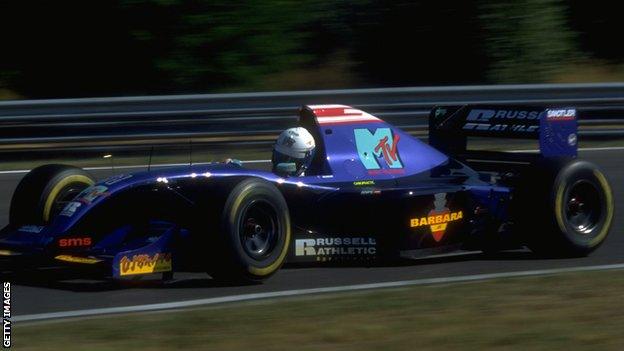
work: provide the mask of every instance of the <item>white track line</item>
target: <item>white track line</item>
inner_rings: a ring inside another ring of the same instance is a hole
[[[352,285],[318,288],[291,290],[237,295],[162,303],[117,307],[90,309],[14,316],[11,321],[18,322],[31,322],[66,318],[89,317],[123,313],[143,312],[169,310],[173,311],[177,309],[208,305],[265,299],[291,297],[318,294],[359,291],[375,289],[393,288],[411,286],[457,283],[480,281],[503,278],[549,275],[562,273],[624,269],[624,263],[617,264],[534,270],[459,276],[433,278],[388,282]]]
[[[583,148],[579,148],[578,151],[611,151],[624,150],[624,146],[619,147],[605,147]],[[146,168],[149,166],[146,164],[142,165],[115,166],[114,169],[127,169]],[[169,164],[156,164],[150,166],[152,167],[162,167],[185,166],[189,163],[171,163]],[[27,173],[31,170],[8,170],[4,171],[0,171],[0,174],[20,174]],[[100,166],[98,167],[85,167],[84,170],[111,170],[111,166]],[[242,161],[242,163],[268,163],[272,160],[248,160],[246,161]],[[519,153],[522,152],[537,152],[540,150],[534,149],[528,150],[510,150],[509,152]],[[196,165],[208,164],[211,162],[201,162],[199,163],[193,163]]]
[[[616,147],[594,147],[582,148],[578,148],[578,151],[611,151],[624,150],[624,146],[620,146]],[[508,152],[516,153],[527,152],[539,152],[539,150],[537,149],[528,149],[524,150],[509,150]]]

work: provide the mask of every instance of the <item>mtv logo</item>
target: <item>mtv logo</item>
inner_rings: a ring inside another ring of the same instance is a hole
[[[399,169],[403,168],[398,152],[397,145],[400,139],[399,135],[393,135],[391,128],[378,128],[373,132],[365,128],[360,129],[354,129],[356,146],[360,160],[368,170],[376,170],[382,168],[382,164],[380,164],[380,159],[384,159],[387,168],[395,169]]]

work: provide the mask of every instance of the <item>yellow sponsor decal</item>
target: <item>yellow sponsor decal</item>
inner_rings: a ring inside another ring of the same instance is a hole
[[[428,225],[437,228],[446,228],[446,223],[459,220],[463,218],[463,211],[456,211],[458,212],[453,212],[431,216],[416,218],[411,219],[410,224],[411,227],[416,227]]]
[[[167,272],[172,270],[172,257],[170,253],[157,253],[153,255],[143,254],[137,255],[133,255],[132,258],[125,256],[121,258],[119,270],[121,276],[127,275],[144,274],[163,272]]]
[[[410,220],[410,227],[414,228],[419,227],[425,226],[429,226],[433,236],[436,241],[440,241],[444,235],[447,228],[448,223],[456,221],[463,219],[463,211],[450,212],[446,209],[440,211],[432,210],[427,217],[414,218]]]
[[[0,256],[11,256],[15,254],[12,251],[8,250],[0,250]]]
[[[375,185],[375,181],[373,180],[365,180],[361,181],[355,181],[352,183],[356,186],[370,186]]]
[[[102,260],[94,258],[65,255],[59,255],[54,258],[61,261],[76,263],[89,264],[94,264],[102,261]]]

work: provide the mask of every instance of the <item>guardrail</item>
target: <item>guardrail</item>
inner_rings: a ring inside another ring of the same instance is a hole
[[[159,145],[188,143],[192,139],[194,143],[267,143],[273,141],[277,133],[295,123],[297,107],[303,104],[340,103],[360,108],[380,117],[397,126],[417,135],[426,135],[428,111],[436,104],[490,103],[501,104],[541,104],[578,107],[581,138],[601,137],[624,137],[624,83],[601,84],[517,85],[429,87],[256,93],[158,96],[45,100],[0,101],[0,152],[70,149],[128,149],[155,144]]]

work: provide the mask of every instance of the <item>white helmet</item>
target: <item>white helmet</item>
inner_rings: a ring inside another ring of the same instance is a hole
[[[314,156],[315,146],[315,141],[312,135],[304,128],[300,127],[286,129],[280,134],[274,146],[272,161],[274,172],[281,173],[285,173],[289,176],[301,176],[310,165]],[[295,167],[288,169],[277,167],[280,164],[284,165],[287,164],[293,165],[293,162]]]

